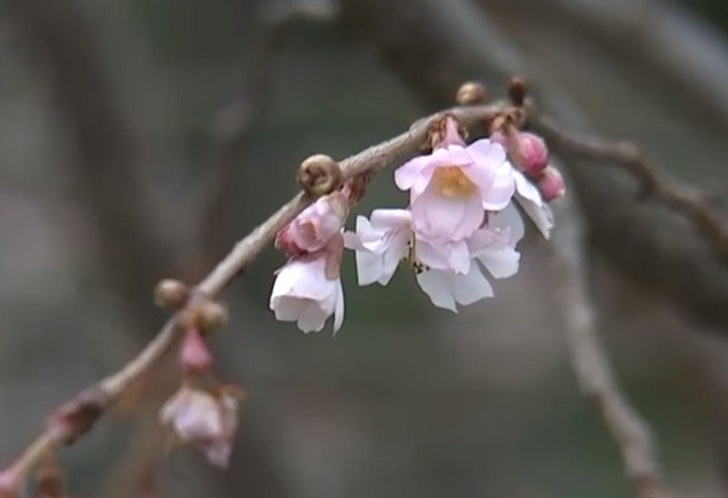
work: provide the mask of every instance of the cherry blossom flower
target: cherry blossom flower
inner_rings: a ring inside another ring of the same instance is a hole
[[[356,233],[345,233],[345,243],[347,247],[356,251],[357,272],[360,286],[378,282],[384,286],[390,281],[400,262],[405,261],[416,272],[418,284],[436,306],[456,311],[456,304],[466,305],[493,295],[492,289],[481,269],[481,265],[496,278],[505,278],[517,273],[520,256],[515,249],[516,239],[512,238],[509,228],[494,228],[484,227],[477,230],[468,238],[457,243],[428,240],[416,231],[410,211],[399,209],[381,209],[372,211],[371,220],[361,216],[357,217]],[[499,217],[498,222],[508,221]],[[521,221],[516,212],[516,220]]]
[[[276,247],[285,251],[291,256],[297,256],[307,253],[315,252],[324,248],[331,238],[340,233],[348,213],[348,201],[341,192],[338,191],[319,199],[297,216],[293,221],[277,234],[276,241]]]
[[[343,289],[340,277],[340,268],[343,249],[343,238],[340,232],[329,241],[326,247],[319,252],[290,259],[278,272],[274,283],[269,305],[278,320],[285,321],[296,321],[299,328],[305,333],[322,330],[327,319],[334,314],[334,334],[341,328],[344,316],[344,302]]]
[[[457,131],[457,122],[448,116],[445,125],[445,135],[441,143],[429,155],[417,156],[395,170],[395,182],[401,190],[410,191],[410,203],[415,230],[430,239],[441,239],[453,241],[463,240],[481,226],[486,209],[495,211],[505,208],[515,191],[515,182],[512,176],[513,169],[507,162],[503,146],[482,138],[467,147]]]
[[[234,437],[238,427],[238,410],[240,401],[242,397],[231,388],[220,388],[218,393],[214,394],[205,390],[193,387],[186,383],[165,403],[160,412],[160,421],[170,428],[175,437],[179,442],[193,445],[204,454],[211,464],[222,467],[226,467],[229,461]]]

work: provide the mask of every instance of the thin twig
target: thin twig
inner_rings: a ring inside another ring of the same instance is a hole
[[[120,370],[80,393],[54,411],[46,428],[27,448],[15,465],[25,471],[32,467],[46,450],[51,449],[62,443],[69,444],[83,436],[93,425],[121,396],[129,386],[145,374],[177,341],[177,324],[186,309],[182,309],[169,319],[156,336],[138,355]],[[213,298],[250,264],[275,237],[276,233],[313,201],[300,192],[237,243],[232,250],[196,287],[196,291]],[[434,120],[441,119],[442,112],[416,122],[406,133],[369,148],[340,162],[344,179],[349,179],[365,173],[376,173],[385,167],[417,152],[426,140],[430,125]],[[508,107],[504,104],[451,109],[443,112],[451,113],[465,126],[473,126],[492,119]]]
[[[717,254],[728,261],[728,226],[725,221],[711,204],[710,197],[699,190],[676,180],[647,160],[636,145],[629,142],[619,142],[611,143],[599,138],[575,134],[562,128],[551,119],[538,113],[533,106],[527,106],[527,119],[532,128],[544,137],[555,152],[566,151],[572,157],[594,161],[611,163],[627,170],[640,184],[641,196],[654,198],[687,218],[712,247]]]
[[[608,358],[600,342],[593,309],[584,275],[580,220],[562,219],[554,233],[553,246],[561,277],[561,284],[556,293],[556,299],[563,312],[564,330],[572,364],[582,392],[593,400],[602,415],[604,422],[621,451],[626,474],[632,482],[637,498],[667,498],[671,496],[661,481],[650,428],[625,396],[617,382]]]

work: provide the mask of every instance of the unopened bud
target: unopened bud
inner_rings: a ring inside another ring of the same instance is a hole
[[[526,132],[519,132],[517,140],[517,145],[519,149],[519,155],[521,163],[519,165],[524,174],[532,178],[536,178],[548,166],[549,160],[549,153],[546,145],[542,138],[532,133]]]
[[[228,313],[225,306],[215,301],[205,301],[198,306],[196,316],[196,321],[202,333],[209,333],[223,326],[228,321]]]
[[[470,81],[461,85],[456,94],[456,104],[464,106],[481,104],[487,102],[487,91],[484,85],[478,82]]]
[[[158,306],[168,308],[179,308],[185,303],[189,295],[189,288],[183,283],[174,279],[163,279],[156,285],[154,293],[154,301]]]
[[[515,76],[511,78],[508,87],[508,95],[510,100],[513,105],[518,107],[523,106],[527,92],[527,87],[525,81],[521,77]]]
[[[562,175],[556,168],[549,166],[541,173],[536,182],[537,187],[543,199],[547,202],[563,197],[565,193],[565,183]]]
[[[299,168],[297,179],[300,186],[309,197],[316,199],[324,195],[331,193],[341,186],[343,180],[343,176],[339,164],[330,157],[322,154],[316,154],[304,160],[301,164]]]
[[[180,348],[179,359],[180,365],[185,373],[190,374],[192,373],[199,374],[207,373],[211,371],[214,361],[213,357],[201,335],[199,330],[190,327],[185,332],[184,338]]]

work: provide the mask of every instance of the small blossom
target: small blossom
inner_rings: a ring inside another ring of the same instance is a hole
[[[395,182],[400,189],[410,191],[410,202],[415,230],[430,239],[457,241],[463,240],[481,226],[486,209],[495,211],[504,208],[510,200],[515,189],[515,184],[511,174],[512,168],[507,164],[505,152],[501,146],[486,139],[478,140],[467,147],[457,132],[457,123],[451,118],[447,118],[445,137],[431,154],[415,157],[395,170]]]
[[[160,412],[160,419],[162,423],[170,428],[178,441],[182,443],[193,445],[204,454],[211,464],[226,468],[232,450],[232,446],[238,423],[238,412],[240,397],[234,395],[230,389],[221,389],[216,394],[184,384],[171,399],[165,403]]]
[[[322,251],[289,260],[277,273],[270,299],[270,309],[274,311],[276,318],[282,321],[296,321],[298,326],[303,332],[320,331],[329,317],[334,315],[334,334],[341,328],[344,316],[344,302],[343,289],[339,273],[343,248],[343,237],[339,232]]]
[[[356,220],[356,233],[346,232],[344,235],[345,247],[355,250],[358,282],[361,287],[376,282],[386,286],[394,274],[401,260],[407,256],[412,232],[411,226],[412,220],[410,211],[402,209],[379,209],[373,211],[370,220],[363,216],[358,216]]]
[[[341,192],[336,192],[330,195],[322,197],[302,212],[276,236],[276,247],[293,257],[320,250],[326,246],[330,239],[340,233],[348,213],[347,201]]]
[[[562,175],[555,167],[550,167],[545,169],[537,179],[536,184],[539,191],[543,199],[547,202],[563,197],[565,194],[565,183]]]

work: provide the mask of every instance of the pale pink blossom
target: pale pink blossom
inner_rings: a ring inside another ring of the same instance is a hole
[[[330,316],[334,315],[334,334],[341,328],[344,316],[344,302],[343,289],[339,273],[343,248],[343,239],[340,233],[320,252],[290,259],[278,272],[273,286],[269,306],[279,321],[296,321],[299,328],[305,333],[322,330],[326,321]]]
[[[510,200],[515,190],[512,168],[507,162],[505,152],[501,146],[486,139],[478,140],[467,147],[457,133],[455,121],[450,119],[447,125],[447,132],[443,141],[431,154],[415,157],[395,170],[395,182],[400,189],[410,191],[410,204],[415,230],[429,239],[462,241],[482,225],[486,209],[495,211],[504,208]]]
[[[315,252],[324,248],[332,238],[340,233],[348,213],[348,202],[342,193],[338,192],[322,197],[298,215],[292,222],[279,232],[276,238],[276,247],[295,257],[305,253]]]
[[[240,400],[225,390],[221,390],[218,396],[204,390],[183,385],[172,398],[165,403],[160,412],[160,422],[169,427],[180,442],[194,446],[204,454],[211,464],[225,468],[228,464],[238,423],[238,410]]]

